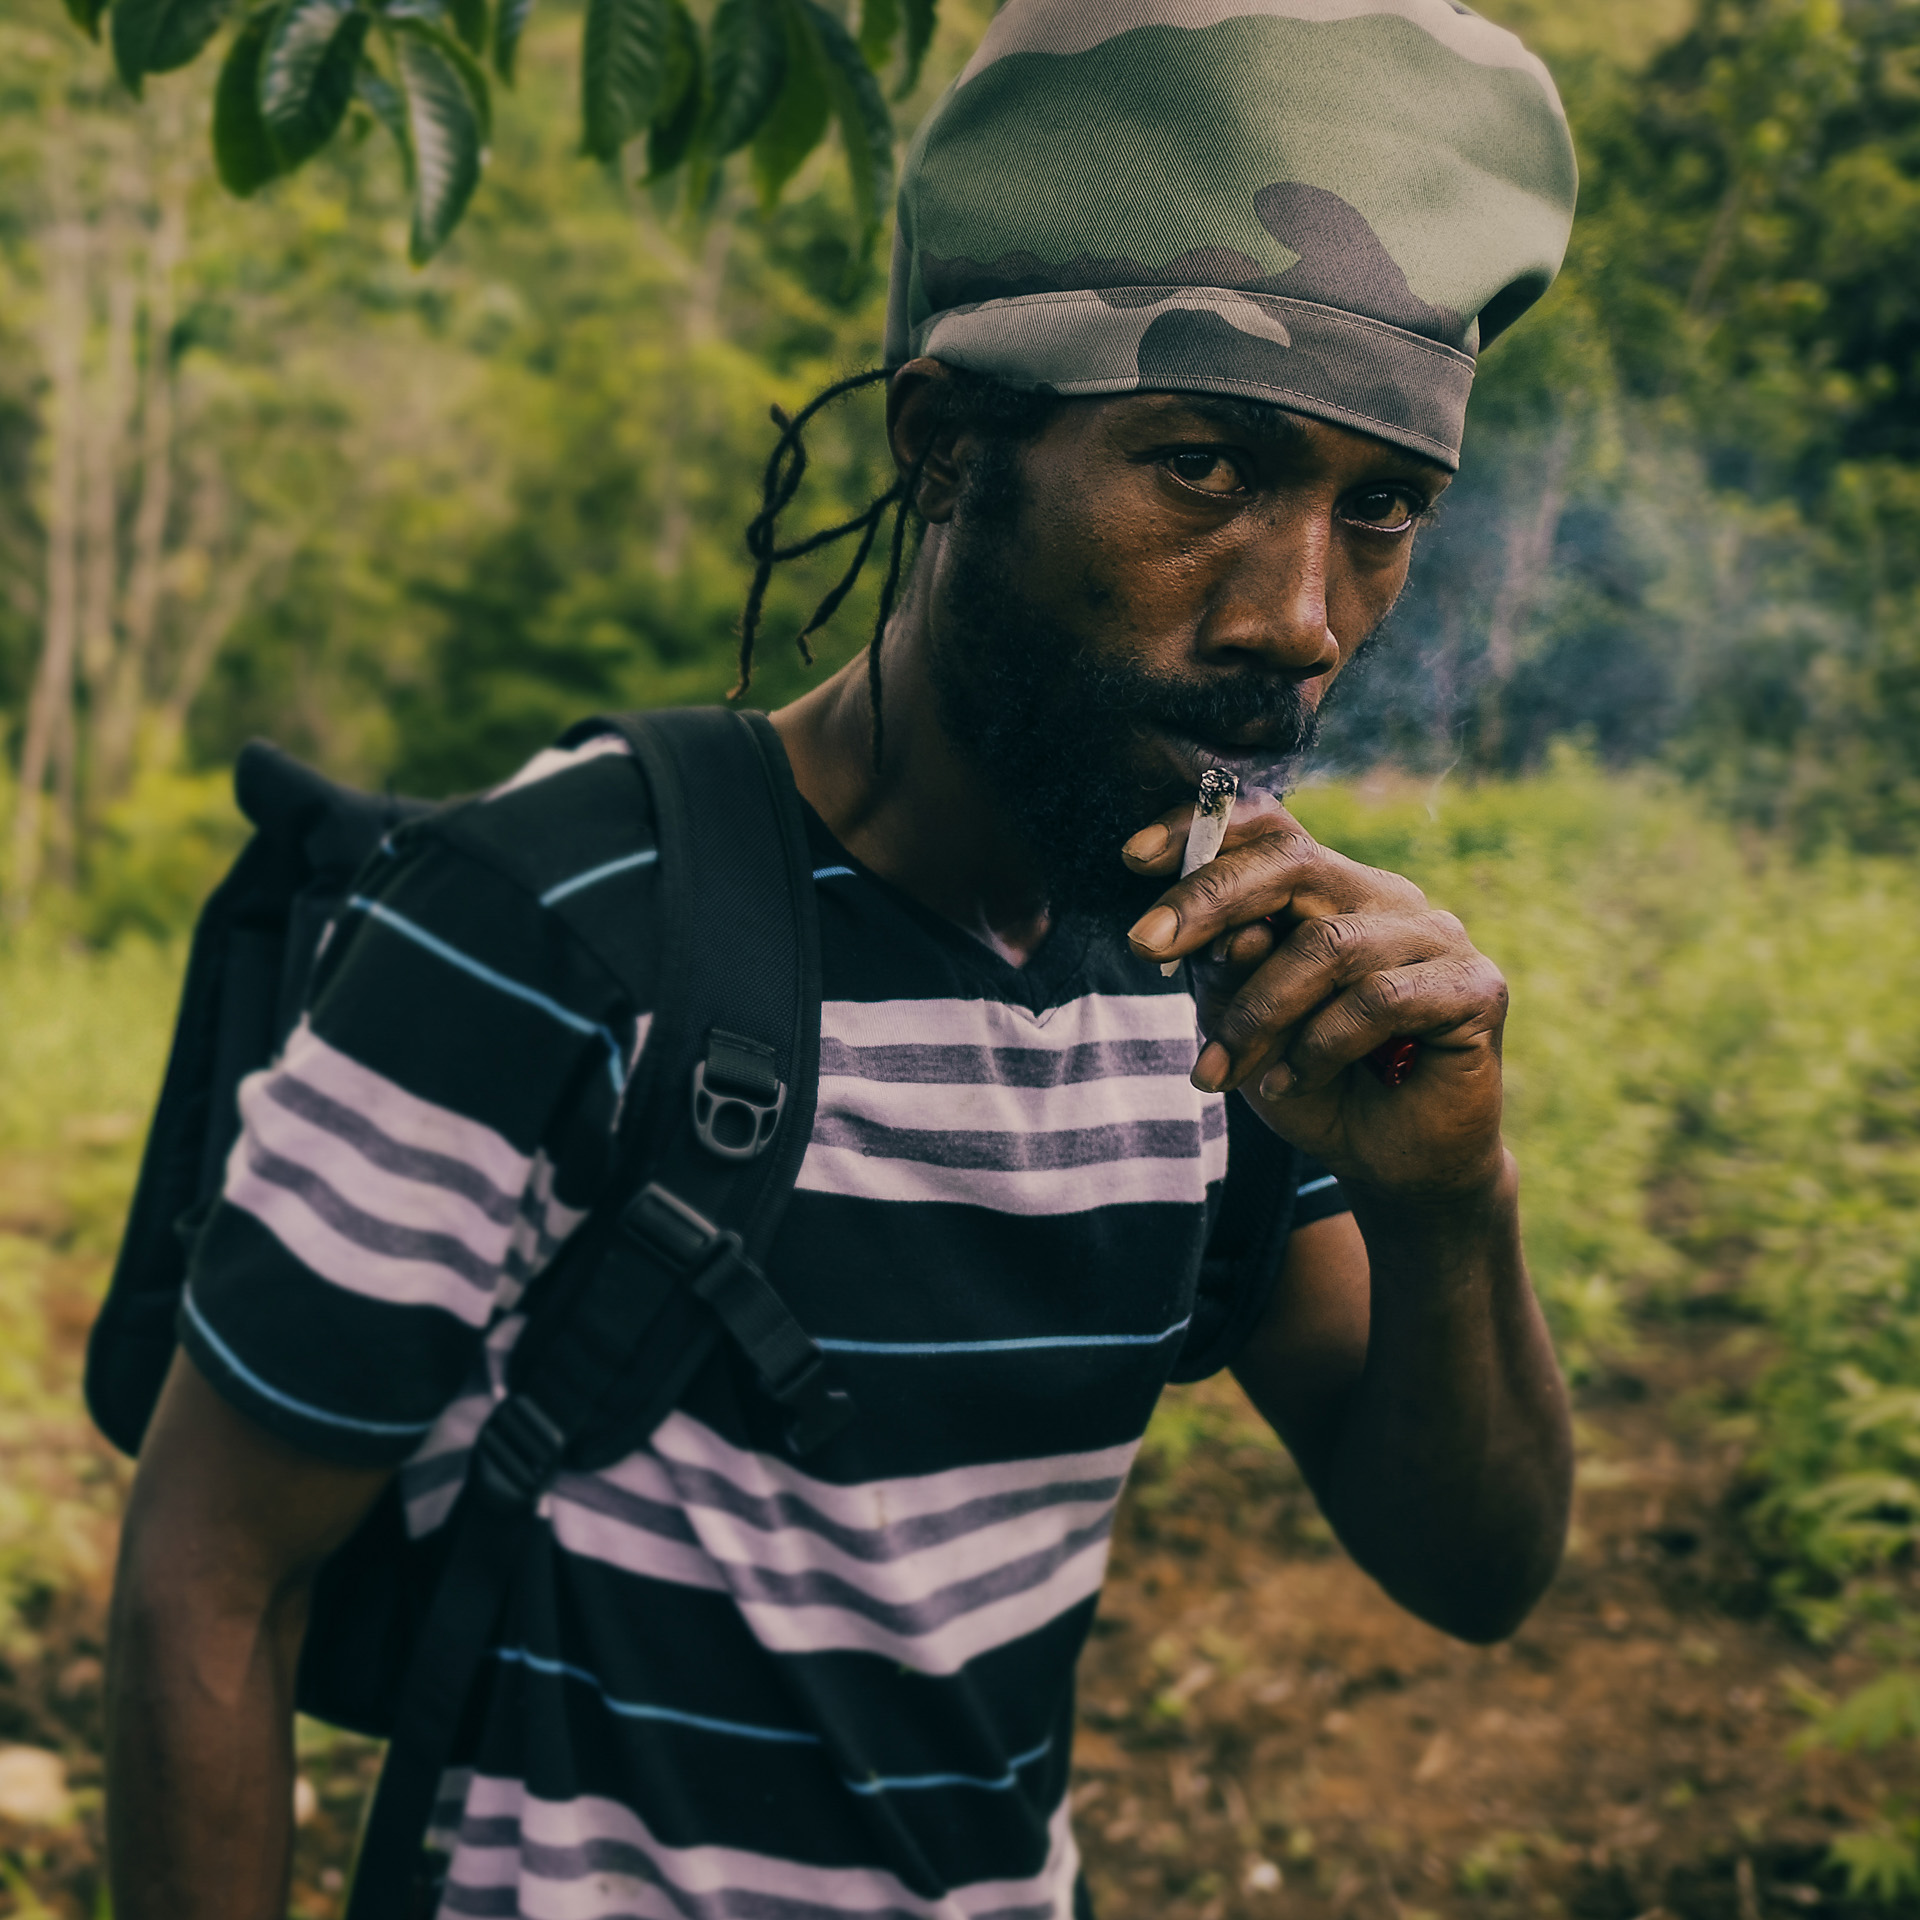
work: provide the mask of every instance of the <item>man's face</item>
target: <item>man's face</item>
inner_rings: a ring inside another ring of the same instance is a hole
[[[1369,437],[1250,402],[1158,393],[1067,404],[1025,445],[963,437],[956,450],[967,476],[933,560],[932,669],[944,730],[990,774],[1044,870],[1055,911],[1125,912],[1159,890],[1126,874],[1117,847],[1131,832],[1192,793],[1205,767],[1223,765],[1248,785],[1283,791],[1313,740],[1320,705],[1335,678],[1385,618],[1405,581],[1416,523],[1448,482],[1444,470]]]

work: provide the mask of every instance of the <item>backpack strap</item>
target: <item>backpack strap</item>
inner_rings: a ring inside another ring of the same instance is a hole
[[[592,721],[569,738],[612,727],[627,739],[652,795],[658,842],[658,923],[635,932],[655,944],[659,963],[652,1025],[620,1129],[616,1170],[605,1195],[556,1261],[514,1354],[507,1393],[481,1429],[451,1530],[448,1558],[417,1640],[355,1874],[348,1920],[408,1920],[428,1910],[436,1889],[422,1842],[471,1688],[521,1564],[538,1499],[563,1460],[583,1465],[580,1443],[617,1385],[623,1432],[651,1433],[723,1337],[732,1337],[788,1420],[788,1445],[804,1453],[840,1430],[854,1409],[759,1267],[797,1175],[811,1129],[818,1070],[820,979],[811,859],[799,803],[778,735],[763,716],[709,707]]]

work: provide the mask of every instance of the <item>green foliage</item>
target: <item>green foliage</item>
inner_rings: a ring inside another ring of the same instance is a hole
[[[755,141],[754,179],[770,204],[837,121],[845,144],[860,246],[868,250],[889,206],[895,129],[879,79],[902,42],[896,99],[914,89],[934,33],[934,0],[869,0],[857,36],[812,0],[722,0],[705,28],[680,0],[586,0],[581,38],[580,107],[583,152],[613,166],[631,144],[644,138],[649,181],[688,171],[692,210],[704,211],[726,156]],[[488,88],[477,57],[490,53],[498,77],[512,83],[532,0],[279,0],[263,12],[241,14],[214,82],[213,150],[220,181],[243,198],[303,164],[334,140],[356,95],[394,135],[414,200],[411,250],[417,264],[433,256],[458,224],[476,188],[487,148]],[[66,0],[73,23],[94,38],[106,13],[116,70],[137,97],[147,76],[189,65],[212,40],[231,10],[231,0],[109,0]],[[369,49],[377,26],[393,71],[384,71]]]
[[[1565,273],[1540,308],[1482,359],[1461,472],[1423,550],[1370,699],[1351,706],[1335,737],[1343,759],[1512,770],[1540,763],[1553,737],[1584,734],[1612,764],[1665,756],[1739,817],[1791,827],[1808,846],[1836,839],[1888,850],[1920,844],[1920,542],[1914,490],[1920,431],[1920,11],[1863,0],[1709,0],[1626,35],[1618,10],[1546,9],[1511,0],[1496,9],[1545,45],[1573,122],[1581,168],[1581,201]]]
[[[1849,1894],[1891,1905],[1903,1902],[1920,1892],[1920,1821],[1887,1820],[1870,1828],[1839,1837],[1830,1848],[1832,1860],[1843,1870]]]
[[[588,0],[582,47],[583,150],[600,160],[611,161],[652,123],[664,89],[674,31],[673,11],[669,0]]]
[[[713,64],[705,134],[710,151],[721,159],[752,141],[780,97],[787,74],[788,46],[785,19],[773,0],[722,0],[715,14]]]
[[[228,11],[228,0],[120,0],[111,9],[109,20],[113,57],[121,78],[130,91],[139,95],[146,75],[171,71],[191,63],[214,36]]]
[[[479,181],[482,149],[488,136],[490,111],[484,74],[457,40],[427,23],[403,18],[389,26],[388,39],[404,103],[408,173],[413,189],[413,215],[409,251],[416,266],[433,256],[459,221]]]
[[[275,10],[261,51],[255,86],[260,114],[282,171],[296,167],[320,149],[336,132],[353,97],[353,83],[372,21],[346,0],[284,0]]]

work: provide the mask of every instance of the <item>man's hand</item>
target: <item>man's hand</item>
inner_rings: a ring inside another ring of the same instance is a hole
[[[1350,860],[1318,844],[1280,804],[1261,794],[1239,804],[1220,856],[1170,888],[1130,932],[1135,952],[1156,962],[1193,955],[1206,1043],[1195,1066],[1194,1083],[1208,1092],[1241,1089],[1277,1133],[1324,1162],[1350,1186],[1438,1199],[1481,1191],[1501,1174],[1501,1038],[1507,1005],[1506,981],[1451,914],[1433,910],[1410,880]],[[1183,806],[1129,840],[1123,856],[1136,874],[1177,875],[1192,811]],[[1365,1061],[1388,1041],[1411,1037],[1420,1045],[1406,1084],[1389,1088]]]

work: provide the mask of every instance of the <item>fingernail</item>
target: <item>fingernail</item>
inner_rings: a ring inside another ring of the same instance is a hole
[[[1191,1074],[1191,1083],[1199,1090],[1206,1092],[1218,1092],[1231,1072],[1231,1058],[1226,1049],[1218,1043],[1209,1043],[1202,1051]]]
[[[1292,1076],[1289,1068],[1284,1064],[1276,1064],[1261,1080],[1259,1090],[1262,1099],[1276,1100],[1284,1096],[1291,1084]]]
[[[1123,851],[1128,857],[1141,862],[1149,862],[1157,858],[1164,851],[1170,840],[1168,829],[1164,825],[1155,824],[1139,831],[1126,842]]]
[[[1153,951],[1162,950],[1171,944],[1177,935],[1179,924],[1178,916],[1172,908],[1156,907],[1145,915],[1130,931],[1129,938],[1133,945]]]
[[[1228,958],[1232,937],[1231,933],[1224,933],[1216,937],[1209,951],[1209,959],[1216,964],[1224,964]]]

